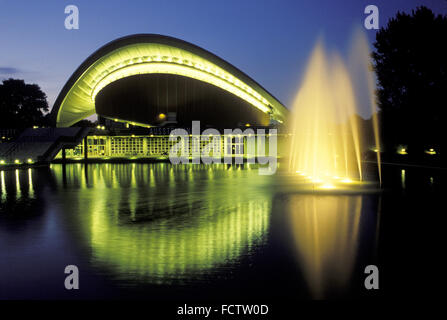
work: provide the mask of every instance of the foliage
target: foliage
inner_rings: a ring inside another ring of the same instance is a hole
[[[23,80],[13,79],[12,78],[5,80],[0,85],[0,128],[22,128],[45,125],[47,121],[45,114],[48,110],[47,97],[37,84],[26,84]]]
[[[373,55],[378,81],[378,100],[381,116],[383,139],[388,152],[398,144],[406,144],[414,154],[422,154],[424,149],[431,147],[442,148],[444,131],[443,126],[446,119],[447,95],[447,16],[436,15],[429,9],[425,7],[419,7],[410,14],[398,12],[395,18],[390,19],[387,25],[379,30],[376,36],[375,49]]]

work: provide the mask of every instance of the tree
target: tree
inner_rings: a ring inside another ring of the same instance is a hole
[[[388,152],[394,152],[397,144],[407,144],[410,152],[414,154],[422,155],[424,149],[433,147],[442,149],[447,153],[443,140],[447,106],[447,16],[436,15],[429,9],[425,7],[419,7],[410,14],[398,12],[395,18],[390,19],[387,25],[378,31],[374,45],[376,50],[373,54],[374,66],[378,79],[378,101],[382,125],[383,141]]]
[[[13,79],[11,78],[3,81],[0,85],[0,127],[5,128],[24,128],[36,125],[40,126],[46,123],[45,113],[48,109],[47,97],[37,84],[26,84],[23,80]]]

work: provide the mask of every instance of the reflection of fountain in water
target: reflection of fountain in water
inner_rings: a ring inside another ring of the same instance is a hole
[[[294,101],[291,115],[290,130],[292,134],[289,157],[289,171],[306,177],[312,182],[331,188],[341,181],[363,180],[362,160],[364,128],[360,128],[360,121],[354,116],[358,110],[359,94],[356,90],[356,83],[367,82],[367,103],[372,107],[373,117],[372,122],[376,149],[380,150],[377,119],[375,110],[373,73],[368,70],[369,60],[367,43],[361,36],[357,36],[350,60],[355,66],[349,70],[338,55],[333,55],[329,58],[321,44],[317,45],[312,55],[302,84]],[[377,152],[378,162],[380,163],[380,152]],[[381,180],[380,164],[379,166],[379,180]]]
[[[302,195],[295,195],[290,198],[288,214],[298,256],[298,261],[310,288],[313,298],[318,299],[326,298],[329,292],[341,292],[349,286],[356,260],[358,250],[359,230],[362,208],[362,196]]]

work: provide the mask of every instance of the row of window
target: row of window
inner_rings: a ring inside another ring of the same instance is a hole
[[[173,145],[177,143],[176,141],[169,141],[169,137],[152,137],[148,138],[138,137],[115,137],[93,138],[87,138],[88,152],[89,156],[127,156],[132,155],[136,156],[155,155],[167,155],[171,150]],[[244,154],[244,149],[243,138],[229,138],[226,154]],[[223,138],[220,142],[216,139],[210,140],[208,141],[200,141],[199,145],[201,150],[208,145],[212,142],[214,151],[215,149],[218,153],[224,146]],[[67,157],[78,157],[83,155],[83,142],[74,149],[66,151]],[[192,153],[194,145],[191,140],[189,143],[189,152]],[[110,139],[110,145],[107,144],[107,139]],[[197,152],[199,150],[193,150]]]

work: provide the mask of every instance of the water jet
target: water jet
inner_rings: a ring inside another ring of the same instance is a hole
[[[289,173],[306,177],[309,183],[318,184],[320,189],[333,189],[348,184],[358,184],[365,180],[363,158],[368,149],[365,146],[365,129],[357,114],[359,109],[358,94],[356,90],[357,76],[360,75],[366,84],[372,117],[370,122],[374,133],[374,140],[375,148],[380,149],[377,114],[375,105],[373,76],[371,68],[367,69],[369,59],[367,45],[363,38],[356,35],[354,48],[350,58],[350,62],[355,62],[356,72],[349,68],[342,58],[336,53],[329,54],[325,51],[322,41],[318,42],[311,56],[301,85],[292,106],[289,130],[292,136],[290,146],[288,164]],[[381,184],[380,155],[377,151],[378,175]]]

